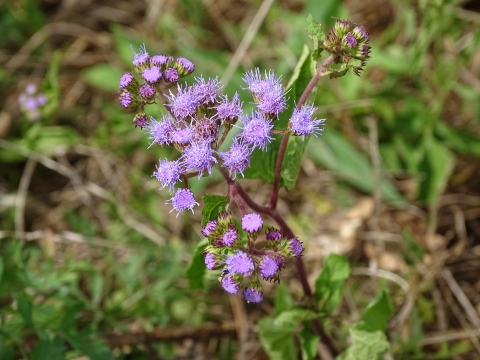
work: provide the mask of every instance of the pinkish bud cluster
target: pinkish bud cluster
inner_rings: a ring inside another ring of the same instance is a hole
[[[303,249],[301,242],[296,238],[286,239],[280,230],[268,228],[266,232],[267,245],[262,249],[257,249],[247,244],[253,244],[263,228],[264,223],[260,215],[254,213],[243,215],[241,223],[242,233],[238,229],[228,211],[220,214],[217,220],[212,220],[206,223],[202,231],[203,235],[208,238],[209,243],[204,251],[205,263],[208,270],[222,270],[222,274],[219,280],[224,290],[231,294],[236,294],[247,277],[247,284],[243,292],[244,298],[249,302],[260,302],[263,298],[263,292],[260,277],[268,281],[278,282],[281,270],[286,259],[302,255]]]

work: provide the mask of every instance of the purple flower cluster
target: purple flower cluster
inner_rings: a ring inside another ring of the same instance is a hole
[[[286,239],[280,230],[273,228],[268,228],[266,232],[267,246],[263,249],[259,250],[245,244],[229,212],[222,212],[216,220],[212,220],[206,223],[202,231],[203,235],[209,239],[209,245],[204,249],[205,263],[208,270],[222,270],[222,275],[219,280],[224,290],[231,294],[236,294],[245,278],[250,278],[243,292],[244,298],[249,302],[260,302],[263,298],[263,293],[260,278],[270,281],[279,281],[280,272],[286,259],[299,256],[303,253],[303,246],[297,238]],[[252,243],[256,240],[264,225],[262,218],[256,212],[242,216],[241,226],[244,235]]]
[[[18,102],[20,106],[22,111],[26,116],[28,120],[32,121],[36,121],[40,119],[42,115],[41,110],[47,103],[47,98],[45,94],[41,93],[37,93],[37,88],[35,84],[32,83],[28,84],[23,93],[18,96]]]

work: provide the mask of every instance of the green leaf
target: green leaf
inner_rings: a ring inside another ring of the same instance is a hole
[[[116,360],[110,348],[106,345],[104,341],[94,337],[77,333],[71,333],[66,335],[66,338],[73,348],[77,350],[82,354],[89,357],[92,360]]]
[[[388,320],[393,313],[394,309],[389,296],[388,292],[384,289],[380,297],[373,301],[368,307],[362,316],[357,326],[358,330],[375,331],[385,331],[386,329]]]
[[[301,348],[302,354],[302,360],[312,360],[316,358],[317,352],[317,344],[320,340],[320,336],[312,333],[306,329],[303,329],[299,334]]]
[[[319,302],[319,308],[330,314],[340,303],[345,282],[350,274],[350,266],[347,258],[336,254],[331,254],[324,260],[324,267],[316,282],[316,287],[315,294]]]
[[[2,278],[4,269],[4,263],[2,257],[0,257],[0,286],[2,282]]]
[[[447,124],[443,121],[435,121],[435,133],[441,138],[443,143],[446,143],[449,147],[458,152],[462,154],[480,156],[480,138],[469,132],[458,130],[452,128]]]
[[[314,45],[314,51],[312,52],[312,56],[315,61],[319,61],[323,49],[321,45],[324,40],[325,40],[326,36],[323,31],[321,24],[316,22],[310,13],[307,19],[307,32],[309,36],[313,41]]]
[[[187,270],[186,274],[189,281],[190,287],[192,290],[197,289],[203,289],[204,284],[203,282],[203,278],[206,271],[204,256],[202,252],[208,243],[208,239],[203,239],[197,246],[194,253],[189,267]]]
[[[100,303],[104,286],[104,279],[102,274],[98,272],[95,272],[90,278],[90,290],[92,298],[92,303],[97,307]]]
[[[3,336],[0,336],[0,359],[5,360],[14,360],[16,359],[13,347],[7,345],[5,340],[4,340]]]
[[[203,198],[204,206],[202,210],[203,219],[202,220],[202,226],[204,226],[209,220],[216,219],[219,213],[225,210],[226,206],[228,203],[228,198],[224,196],[213,195],[209,194],[205,194]]]
[[[29,360],[61,360],[65,358],[64,353],[65,349],[64,341],[53,334],[42,334],[41,338],[38,342],[35,347],[30,354]]]
[[[355,327],[351,327],[349,331],[352,341],[352,345],[335,359],[340,360],[374,360],[381,359],[381,356],[385,354],[389,349],[389,344],[384,333],[380,331],[370,332],[358,329]]]
[[[430,203],[435,202],[444,190],[454,167],[455,158],[451,152],[444,146],[433,139],[425,141],[425,148],[424,157],[420,165],[419,171],[422,172],[425,178],[420,183],[418,194],[418,199]]]
[[[297,354],[297,350],[294,341],[293,330],[280,327],[277,325],[272,317],[265,317],[258,321],[259,337],[261,344],[271,360],[294,360],[298,359]]]
[[[275,304],[275,315],[278,315],[283,312],[292,309],[294,306],[294,301],[286,284],[281,282],[277,288],[277,290],[274,302]]]
[[[288,310],[283,312],[275,317],[274,324],[281,328],[295,330],[301,322],[311,320],[318,317],[318,314],[310,310],[300,309],[294,309]]]
[[[119,84],[119,80],[123,73],[121,70],[111,65],[106,63],[102,63],[88,68],[84,70],[81,74],[84,81],[93,86],[106,91],[113,93],[118,93]]]
[[[324,167],[332,171],[339,177],[359,189],[368,193],[373,193],[373,171],[366,157],[352,145],[338,132],[332,129],[327,129],[320,139],[312,138],[307,148],[307,152],[312,160]],[[399,205],[405,204],[405,200],[391,184],[387,179],[380,179],[380,190],[383,197],[386,201],[394,202]]]
[[[32,302],[31,298],[24,293],[22,293],[16,298],[18,307],[18,311],[23,318],[27,325],[33,327],[32,313],[33,311],[32,306]]]

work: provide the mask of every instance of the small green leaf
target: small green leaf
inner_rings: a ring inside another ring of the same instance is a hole
[[[84,70],[81,74],[83,79],[89,84],[100,89],[113,93],[118,92],[119,85],[119,80],[123,73],[121,70],[109,64],[103,63],[88,68]]]
[[[320,336],[312,333],[306,329],[303,329],[299,334],[301,348],[302,354],[302,360],[312,360],[316,358],[317,352],[317,344],[320,340]]]
[[[32,351],[29,356],[29,360],[61,360],[65,358],[64,354],[66,347],[65,349],[64,341],[52,334],[42,334],[40,339]]]
[[[292,309],[294,306],[294,301],[286,284],[281,282],[277,288],[277,290],[275,298],[275,315],[278,315],[283,312]]]
[[[340,303],[345,282],[350,274],[350,266],[347,258],[336,254],[331,254],[324,260],[324,267],[316,282],[316,288],[315,293],[319,303],[319,308],[330,314]]]
[[[73,348],[77,350],[82,354],[89,357],[92,360],[116,360],[110,348],[101,340],[92,336],[86,336],[82,334],[78,333],[71,333],[66,335],[66,338]]]
[[[104,279],[102,274],[98,272],[97,272],[91,276],[90,281],[90,290],[92,297],[92,303],[96,306],[98,306],[101,300],[104,286]]]
[[[25,293],[21,293],[16,299],[17,300],[18,310],[20,314],[23,318],[27,325],[33,327],[32,312],[33,311],[32,306],[32,301],[29,296],[28,297]]]
[[[318,317],[318,314],[312,311],[303,309],[294,309],[288,310],[283,312],[275,317],[274,324],[279,327],[286,329],[291,329],[293,332],[301,322],[311,320]]]
[[[297,350],[294,341],[293,330],[280,327],[277,325],[272,317],[265,317],[258,321],[259,337],[261,344],[271,360],[297,360]]]
[[[189,267],[187,270],[186,274],[189,281],[190,287],[192,290],[197,289],[203,289],[204,284],[203,279],[206,269],[204,258],[204,256],[202,252],[205,247],[208,243],[208,239],[203,239],[197,246],[194,253]]]
[[[209,194],[205,194],[203,198],[204,206],[202,210],[203,219],[202,220],[202,226],[204,226],[209,220],[216,219],[219,213],[225,210],[226,206],[228,203],[228,198],[224,196],[213,195]]]
[[[384,333],[380,331],[372,332],[357,329],[356,327],[351,327],[349,331],[352,341],[352,345],[335,359],[340,360],[379,360],[389,349],[389,344]]]
[[[357,326],[358,330],[375,331],[385,331],[386,329],[388,320],[394,311],[388,292],[385,290],[383,290],[381,296],[372,302],[368,307],[362,316]]]

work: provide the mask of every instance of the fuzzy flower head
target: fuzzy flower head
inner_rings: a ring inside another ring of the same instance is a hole
[[[219,260],[219,256],[210,252],[206,252],[205,256],[205,260],[206,268],[209,270],[213,270],[219,266],[220,264],[218,260]]]
[[[169,63],[173,63],[174,58],[170,56],[166,56],[162,54],[158,54],[153,56],[150,58],[151,65],[152,64],[161,68],[161,69],[165,69]]]
[[[273,241],[275,242],[280,240],[281,238],[282,240],[283,235],[280,230],[279,230],[272,227],[270,228],[269,228],[266,234],[266,239],[269,241]]]
[[[265,256],[260,263],[259,267],[261,276],[266,279],[271,277],[275,275],[279,269],[279,267],[277,261],[273,258],[269,256]]]
[[[41,108],[46,105],[48,100],[46,95],[42,93],[37,93],[37,87],[34,83],[29,83],[26,87],[23,93],[19,95],[18,99],[18,103],[23,113],[24,113],[28,120],[33,121],[39,120],[42,115]]]
[[[188,126],[186,126],[182,128],[179,127],[174,130],[171,134],[171,142],[177,145],[184,146],[190,143],[193,137],[193,133],[192,129]]]
[[[224,276],[221,279],[221,284],[224,290],[231,294],[235,294],[238,292],[239,288],[239,283],[234,279],[236,278],[232,275],[229,274]]]
[[[260,72],[259,68],[255,68],[255,70],[251,70],[246,72],[243,77],[244,82],[248,85],[248,88],[252,93],[255,99],[259,99],[266,93],[278,87],[281,87],[281,76],[277,77],[272,69],[267,73],[265,70],[265,76],[263,77]]]
[[[182,161],[185,167],[186,171],[192,171],[199,170],[199,179],[206,171],[210,176],[213,164],[217,162],[216,158],[213,156],[214,152],[209,143],[205,141],[200,142],[195,142],[190,145],[183,150],[182,155]]]
[[[263,299],[263,294],[261,290],[254,287],[247,287],[243,292],[243,296],[247,302],[258,303],[262,301]]]
[[[211,220],[207,222],[205,226],[202,230],[202,234],[206,237],[209,237],[216,229],[218,224],[216,220]]]
[[[325,119],[315,120],[311,118],[317,109],[310,105],[303,105],[300,110],[295,108],[293,113],[288,124],[288,128],[293,135],[300,136],[305,136],[311,134],[317,136],[317,134],[323,131],[323,123]]]
[[[297,257],[301,255],[303,251],[303,247],[301,242],[296,238],[295,238],[288,240],[287,245],[285,250],[288,255],[293,257]]]
[[[194,137],[196,141],[205,141],[210,143],[214,141],[218,138],[219,132],[219,127],[216,121],[212,118],[204,117],[196,122],[194,128]]]
[[[229,122],[233,123],[242,113],[243,102],[240,102],[238,93],[235,94],[231,101],[229,101],[227,96],[223,97],[223,98],[219,105],[215,107],[216,111],[217,111],[215,117],[220,119],[222,124],[225,122]]]
[[[163,77],[165,80],[166,81],[170,83],[174,83],[178,81],[179,77],[178,71],[172,68],[168,68],[164,70]]]
[[[136,70],[141,73],[149,64],[149,62],[150,58],[148,53],[146,50],[145,44],[143,44],[140,48],[139,53],[137,53],[133,50],[133,46],[130,46],[130,48],[134,54],[134,58],[132,63]]]
[[[180,77],[183,77],[193,72],[195,69],[193,62],[183,57],[178,57],[173,67],[177,70]]]
[[[214,104],[216,100],[219,95],[219,91],[222,87],[219,82],[218,77],[211,79],[207,81],[201,76],[196,78],[195,77],[196,82],[192,87],[192,92],[194,96],[195,96],[197,100],[199,105],[210,105]]]
[[[245,143],[253,146],[254,147],[259,147],[263,150],[265,150],[268,142],[269,142],[273,139],[270,135],[273,126],[269,120],[262,116],[259,112],[252,113],[254,114],[244,116],[240,119],[243,124],[242,132],[238,135]]]
[[[141,96],[145,99],[152,99],[154,96],[156,92],[155,88],[152,86],[148,84],[145,84],[141,86],[139,90]]]
[[[222,240],[223,242],[226,246],[230,247],[235,243],[238,238],[238,233],[235,229],[231,229],[224,233]]]
[[[260,216],[261,215],[254,213],[250,213],[252,214],[247,214],[242,217],[242,229],[247,232],[251,233],[255,233],[259,231],[262,227],[263,225],[263,221]]]
[[[258,103],[258,108],[260,112],[269,116],[276,116],[286,108],[287,99],[286,98],[286,94],[281,86],[273,87],[268,91],[267,91],[259,98]]]
[[[356,46],[357,45],[357,41],[355,37],[350,33],[348,33],[343,37],[342,41],[345,46],[345,47],[352,48]]]
[[[150,117],[150,124],[147,128],[147,132],[152,140],[153,140],[150,146],[154,144],[165,145],[170,145],[173,132],[176,131],[177,128],[172,119],[168,116],[164,116],[162,121],[157,121],[152,117]]]
[[[134,104],[132,97],[132,95],[127,90],[123,90],[119,93],[118,97],[119,96],[120,105],[125,108],[130,108],[135,107]]]
[[[243,172],[247,169],[250,164],[250,159],[252,151],[247,144],[241,141],[240,142],[238,138],[234,138],[233,142],[230,148],[227,152],[218,152],[219,155],[223,161],[222,167],[228,168],[230,176],[234,179],[236,178],[236,174],[239,173],[243,176]]]
[[[124,89],[128,87],[132,87],[135,83],[136,82],[134,77],[131,73],[127,72],[128,73],[123,74],[121,78],[120,77],[119,87],[120,89]]]
[[[245,253],[241,251],[234,254],[229,256],[226,260],[226,267],[227,271],[231,274],[246,275],[250,275],[254,268],[254,264],[252,259]]]
[[[143,112],[139,112],[141,113],[136,114],[133,120],[133,122],[135,125],[135,127],[139,127],[142,129],[148,126],[148,119],[146,114]]]
[[[179,160],[173,161],[159,159],[159,166],[156,166],[157,170],[153,174],[159,181],[163,185],[159,188],[162,189],[168,186],[171,192],[173,192],[175,184],[180,181],[181,176],[184,172]]]
[[[151,84],[155,84],[159,82],[162,78],[162,72],[161,72],[159,67],[155,66],[151,66],[151,67],[145,69],[142,73],[142,77],[147,83]]]
[[[175,194],[171,199],[166,201],[166,204],[170,204],[174,207],[170,212],[176,209],[177,213],[177,218],[179,213],[185,210],[191,210],[193,214],[193,208],[195,205],[199,205],[195,200],[193,192],[189,189],[178,189]]]
[[[170,107],[173,114],[175,118],[183,120],[195,116],[197,109],[198,105],[198,101],[196,97],[193,93],[191,87],[186,86],[182,87],[178,84],[178,91],[176,95],[173,95],[170,91],[170,96],[167,96],[170,102],[170,104],[165,105]]]

